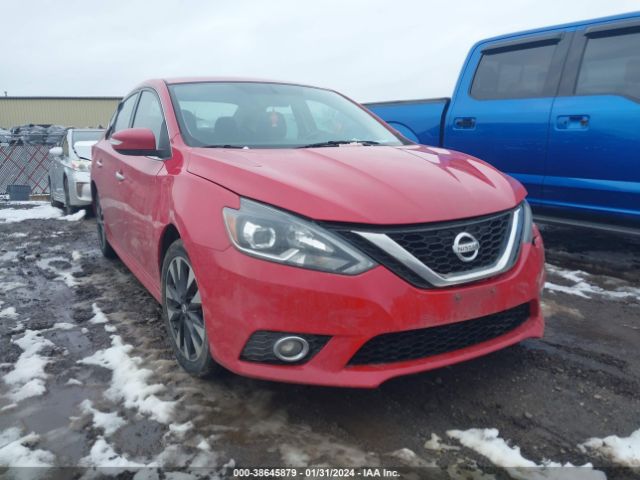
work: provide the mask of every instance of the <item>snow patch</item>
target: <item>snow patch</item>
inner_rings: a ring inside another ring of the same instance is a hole
[[[103,413],[95,408],[90,400],[86,399],[80,405],[81,409],[85,414],[89,414],[93,417],[92,421],[94,428],[99,428],[103,430],[106,437],[110,436],[114,433],[121,427],[125,425],[126,421],[116,412]]]
[[[618,299],[633,298],[640,301],[640,288],[626,287],[610,290],[605,289],[597,285],[590,283],[587,279],[591,274],[580,270],[566,270],[553,265],[547,264],[547,271],[573,283],[573,285],[567,286],[549,282],[545,282],[545,288],[551,291],[560,292],[584,298],[592,298],[593,295],[603,296],[613,299]]]
[[[81,386],[84,384],[81,381],[73,378],[72,378],[68,380],[65,385],[72,386]]]
[[[291,467],[299,468],[308,466],[311,459],[310,456],[301,449],[295,446],[290,445],[286,444],[282,444],[279,448],[281,455],[283,461],[286,466]]]
[[[56,322],[51,329],[54,330],[70,330],[76,327],[76,325],[68,322]]]
[[[52,342],[42,337],[40,332],[31,330],[27,330],[21,338],[10,340],[15,344],[19,346],[23,351],[16,363],[13,370],[6,374],[3,379],[5,383],[11,387],[8,397],[17,402],[30,397],[42,395],[46,392],[45,381],[47,376],[44,370],[50,360],[38,354],[44,347],[55,346]]]
[[[134,347],[128,344],[124,344],[121,337],[117,335],[111,335],[112,347],[100,350],[90,356],[78,361],[78,363],[89,365],[95,365],[112,370],[112,377],[110,386],[105,393],[108,398],[115,401],[123,401],[126,408],[136,409],[142,413],[161,423],[168,424],[173,414],[176,402],[161,400],[155,395],[164,391],[165,387],[160,384],[149,384],[148,381],[154,373],[150,370],[142,367],[143,361],[140,357],[131,357],[130,353]]]
[[[72,260],[77,262],[78,261],[82,258],[82,254],[79,251],[75,250],[73,250],[71,256],[72,254]]]
[[[128,470],[141,468],[147,465],[132,461],[123,456],[116,453],[112,446],[102,437],[98,437],[91,449],[89,454],[80,460],[80,466],[90,467],[111,468],[109,475],[115,475]]]
[[[39,260],[35,263],[40,269],[45,270],[49,270],[64,281],[69,288],[75,287],[77,285],[77,281],[73,275],[73,273],[80,271],[80,267],[76,266],[72,266],[70,269],[62,270],[50,264],[57,261],[64,262],[68,262],[67,258],[57,256],[49,258]]]
[[[592,438],[583,443],[578,446],[584,453],[588,450],[592,450],[607,458],[611,459],[615,463],[628,467],[640,467],[640,429],[634,432],[628,437],[619,437],[615,435],[608,436],[604,438]]]
[[[442,443],[442,439],[436,434],[432,432],[430,440],[424,443],[424,448],[430,450],[438,451],[451,450],[460,450],[460,447],[446,444]]]
[[[546,460],[539,464],[525,458],[521,454],[519,446],[510,447],[506,441],[499,437],[499,431],[494,428],[482,429],[475,428],[464,431],[458,430],[447,430],[447,436],[458,440],[464,446],[473,450],[486,457],[495,465],[506,469],[512,478],[526,480],[558,479],[567,480],[606,480],[606,476],[603,472],[592,470],[592,464],[586,464],[578,468],[570,463],[563,464]]]
[[[33,433],[23,436],[21,431],[18,427],[13,427],[0,432],[0,466],[13,468],[22,467],[52,467],[55,459],[54,455],[50,452],[44,450],[29,448],[34,444],[38,442],[39,438],[37,434]],[[32,472],[20,472],[35,477],[46,475],[43,471],[38,472],[34,471]],[[21,475],[20,478],[26,478]]]
[[[15,307],[8,307],[0,311],[0,318],[14,318],[18,317],[16,312]]]
[[[109,320],[108,318],[97,305],[98,304],[94,303],[92,305],[92,310],[94,315],[89,321],[89,323],[96,324],[103,324],[108,322]]]
[[[10,291],[27,286],[26,284],[19,282],[2,282],[4,283],[0,283],[0,293],[7,293]]]

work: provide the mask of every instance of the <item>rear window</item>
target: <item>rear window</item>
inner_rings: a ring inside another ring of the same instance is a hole
[[[545,88],[556,48],[556,44],[540,46],[483,54],[475,75],[471,90],[471,96],[478,99],[503,99],[537,97],[547,96]]]
[[[640,32],[621,35],[593,38],[588,40],[578,78],[575,93],[579,95],[602,94],[615,94],[628,96],[640,99]]]

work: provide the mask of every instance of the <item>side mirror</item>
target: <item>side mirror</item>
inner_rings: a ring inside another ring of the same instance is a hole
[[[49,154],[54,157],[58,157],[62,156],[63,152],[63,151],[62,147],[58,146],[50,148],[49,150]]]
[[[130,128],[114,133],[109,140],[114,150],[124,155],[147,156],[159,156],[159,152],[156,147],[156,139],[152,130],[145,128]]]

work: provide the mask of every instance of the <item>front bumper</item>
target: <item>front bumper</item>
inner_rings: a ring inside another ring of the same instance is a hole
[[[496,277],[462,286],[436,289],[418,289],[381,266],[356,276],[335,275],[285,266],[249,257],[230,247],[222,252],[195,245],[188,247],[204,301],[204,312],[211,350],[216,361],[238,374],[257,378],[290,382],[332,386],[373,388],[394,377],[430,370],[474,358],[519,342],[526,338],[542,336],[544,328],[539,299],[544,280],[544,256],[542,240],[536,229],[533,244],[524,244],[518,260],[512,269]],[[529,304],[530,314],[527,320],[512,330],[496,338],[453,351],[419,359],[382,364],[352,365],[349,361],[368,340],[382,334],[445,325],[486,316],[525,304]],[[331,336],[330,340],[307,363],[296,365],[276,365],[240,360],[244,346],[253,333],[262,330]]]
[[[90,183],[91,181],[90,176],[90,172],[85,172],[73,170],[69,168],[67,170],[67,176],[69,191],[69,198],[72,206],[85,206],[90,205],[92,201],[92,197]]]

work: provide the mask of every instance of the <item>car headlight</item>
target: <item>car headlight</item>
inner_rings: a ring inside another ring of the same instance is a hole
[[[525,199],[522,204],[523,215],[522,220],[522,243],[531,243],[533,239],[533,217],[531,207]]]
[[[74,160],[72,161],[71,162],[71,167],[73,170],[80,171],[89,171],[91,163],[83,160]]]
[[[242,198],[239,210],[227,207],[223,209],[223,216],[231,241],[237,249],[249,255],[263,259],[298,267],[350,275],[359,274],[374,267],[375,263],[351,246],[316,224],[275,208],[257,202]]]

